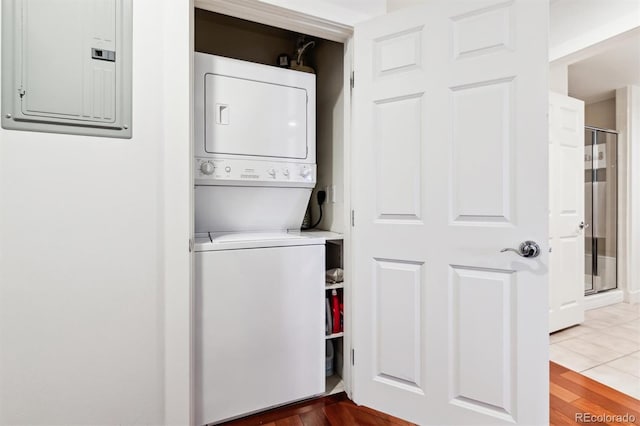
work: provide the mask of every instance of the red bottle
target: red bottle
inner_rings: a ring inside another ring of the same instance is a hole
[[[332,289],[332,296],[331,300],[332,304],[333,331],[333,333],[337,333],[342,331],[340,321],[340,312],[338,294],[336,289]]]

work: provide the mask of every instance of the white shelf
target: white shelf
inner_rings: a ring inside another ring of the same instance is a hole
[[[301,231],[300,234],[312,237],[320,238],[324,238],[326,241],[343,240],[343,234],[330,231],[318,230],[309,230],[307,231]]]
[[[344,336],[344,332],[340,332],[338,333],[334,333],[330,335],[325,335],[325,339],[332,339],[342,337]]]
[[[325,290],[340,289],[344,288],[344,282],[339,282],[341,283],[326,283],[325,288]]]

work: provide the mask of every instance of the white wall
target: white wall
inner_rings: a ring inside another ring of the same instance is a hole
[[[317,156],[318,172],[316,188],[311,199],[312,209],[312,221],[316,221],[319,213],[316,196],[317,190],[327,190],[328,186],[336,190],[332,197],[331,188],[327,192],[327,199],[324,206],[323,220],[319,224],[318,228],[344,233],[345,198],[344,193],[344,106],[344,44],[329,42],[324,42],[317,45],[314,52],[317,75],[317,126]]]
[[[568,94],[568,65],[561,63],[554,63],[550,64],[549,71],[549,87],[551,91],[567,96]]]
[[[164,90],[163,107],[164,115],[162,124],[164,128],[163,185],[163,219],[164,255],[161,261],[164,267],[164,324],[164,425],[181,425],[190,424],[192,389],[191,351],[192,343],[191,314],[192,298],[191,275],[192,257],[187,246],[193,232],[193,183],[191,170],[192,158],[192,142],[193,76],[192,69],[193,35],[193,0],[184,1],[164,0],[163,28],[154,28],[163,38],[163,76]],[[159,3],[146,0],[154,6]]]
[[[587,104],[585,106],[585,125],[595,127],[606,129],[616,129],[616,102],[614,97],[603,101]]]
[[[549,60],[554,61],[558,59],[595,45],[605,40],[615,37],[640,26],[640,1],[634,0],[555,0],[550,3],[550,26],[549,41],[550,45]]]
[[[387,8],[387,12],[391,12],[402,9],[408,7],[424,3],[427,0],[387,0],[386,3]]]
[[[133,5],[133,138],[129,140],[0,130],[0,424],[66,424],[160,424],[164,421],[165,397],[164,277],[167,257],[164,241],[181,232],[165,226],[164,199],[165,135],[175,136],[168,142],[188,145],[188,73],[181,73],[184,95],[165,103],[164,93],[175,87],[168,64],[181,60],[176,69],[188,69],[189,53],[179,30],[189,33],[189,3],[182,5],[181,14],[171,13],[171,19],[182,19],[166,26],[167,9],[179,9],[172,0],[134,0]],[[173,283],[188,288],[188,275]],[[182,252],[187,253],[187,238],[179,238]],[[176,115],[178,121],[167,124]]]
[[[616,90],[616,126],[619,133],[618,143],[619,149],[619,224],[619,245],[621,256],[619,256],[618,275],[619,286],[624,292],[625,301],[633,303],[640,303],[640,264],[637,260],[640,255],[640,86],[629,86]]]

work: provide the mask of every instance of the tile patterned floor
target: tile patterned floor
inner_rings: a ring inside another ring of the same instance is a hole
[[[554,333],[550,335],[550,360],[640,400],[640,304],[619,303],[617,304],[585,312],[585,320],[583,324]]]

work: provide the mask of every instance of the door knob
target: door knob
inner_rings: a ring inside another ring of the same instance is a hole
[[[526,241],[521,243],[518,249],[508,248],[504,248],[499,252],[504,252],[511,251],[517,254],[522,257],[530,258],[537,257],[540,253],[540,247],[536,242],[532,241]]]
[[[587,228],[591,225],[587,223],[586,223],[583,221],[581,221],[579,225],[579,228],[582,230]]]

